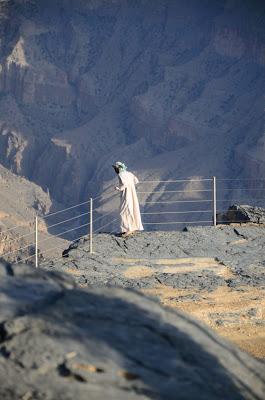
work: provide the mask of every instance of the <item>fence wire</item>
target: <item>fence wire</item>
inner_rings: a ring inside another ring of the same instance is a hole
[[[16,261],[15,263],[14,261],[14,264],[23,263],[36,256],[35,255],[35,254],[32,255],[27,257]]]
[[[2,254],[0,256],[1,257],[3,258],[13,254],[17,253],[22,250],[26,250],[25,249],[30,247],[33,246],[34,246],[34,242],[31,242],[31,243],[25,246],[19,248],[13,251]]]
[[[212,221],[210,220],[205,220],[201,221],[178,221],[160,222],[143,222],[143,225],[165,225],[183,224],[187,224],[204,223],[212,223]]]
[[[47,214],[41,217],[44,219],[45,219],[52,216],[68,211],[81,206],[89,203],[89,200],[88,199],[87,201],[77,204],[61,210],[51,213]]]
[[[144,226],[163,225],[173,226],[171,225],[212,224],[214,219],[200,218],[200,214],[213,214],[213,209],[205,209],[206,203],[213,203],[213,198],[209,198],[208,193],[213,193],[214,187],[208,188],[207,187],[195,188],[190,187],[176,190],[155,190],[151,191],[141,190],[137,191],[137,195],[147,195],[146,200],[142,200],[143,204],[142,206],[141,215],[150,217],[151,221],[143,221]],[[223,208],[226,203],[230,205],[249,201],[256,204],[260,202],[265,202],[265,198],[252,196],[247,196],[235,198],[231,197],[225,198],[225,194],[235,191],[255,193],[258,194],[265,192],[265,179],[245,179],[223,178],[218,180],[216,205],[223,204],[220,211],[216,206],[216,216],[221,213],[235,213],[236,211]],[[90,209],[89,211],[61,220],[50,225],[46,223],[48,230],[79,219],[81,220],[81,225],[61,231],[50,237],[41,240],[41,244],[58,237],[58,238],[82,228],[90,226],[90,221],[86,223],[82,224],[82,219],[90,214]],[[105,223],[99,227],[96,227],[101,220],[111,217],[114,213],[113,211],[103,212],[106,203],[102,206],[93,210],[93,214],[97,213],[102,214],[93,220],[93,234],[100,232],[105,228],[117,222],[119,217]],[[186,184],[201,183],[206,185],[210,182],[213,182],[213,178],[200,178],[196,179],[182,179],[162,181],[139,181],[140,185],[148,184],[152,183],[157,184]],[[77,208],[89,204],[90,200],[88,200],[42,216],[40,217],[45,221],[50,217],[59,215],[62,213],[72,211]],[[1,254],[0,257],[7,257],[19,253],[28,248],[35,246],[35,241],[31,241],[30,243],[15,250]],[[30,232],[7,240],[8,243],[18,242],[36,233],[34,230]],[[164,217],[181,215],[194,216],[192,220],[186,219],[185,221],[175,220],[163,220]],[[231,187],[235,182],[243,185],[249,182],[258,184],[262,183],[263,187]],[[244,223],[247,221],[231,220],[217,220],[217,224]],[[103,199],[105,203],[104,195],[110,193],[111,188],[107,188],[104,192],[93,198],[93,201]],[[8,232],[23,228],[21,225],[17,225],[0,232],[1,236]],[[153,211],[152,208],[161,205],[163,207],[170,206],[175,208],[172,210],[162,210]],[[41,251],[44,253],[60,249],[58,245]],[[36,256],[35,254],[22,259],[16,262],[25,262]],[[90,237],[88,232],[71,241],[77,241],[84,237]],[[173,194],[180,194],[182,198],[172,199]],[[116,193],[106,201],[115,201]],[[177,209],[182,206],[185,207],[190,205],[189,210]],[[202,198],[189,198],[194,193]],[[163,195],[169,196],[168,200],[160,200]],[[157,200],[152,200],[151,196],[157,196]],[[225,188],[224,185],[230,185]],[[224,197],[220,198],[220,194]],[[153,216],[156,220],[152,220]]]

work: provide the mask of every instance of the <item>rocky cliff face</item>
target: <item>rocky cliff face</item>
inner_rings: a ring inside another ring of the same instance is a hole
[[[110,0],[70,1],[29,1],[7,0],[0,3],[0,89],[0,160],[5,166],[50,190],[53,197],[66,204],[84,198],[89,194],[100,190],[103,182],[111,179],[110,163],[117,158],[126,160],[131,168],[138,171],[142,179],[148,176],[167,177],[202,175],[261,177],[264,173],[264,100],[265,78],[265,5],[260,1],[204,0],[199,3],[194,0],[188,2],[163,0],[153,3],[143,0],[133,1]]]
[[[34,247],[35,238],[35,215],[39,214],[38,224],[39,244],[40,258],[54,256],[60,254],[62,250],[68,242],[62,238],[53,236],[69,229],[69,225],[65,224],[61,224],[54,226],[58,221],[62,214],[52,215],[45,219],[42,217],[46,214],[56,212],[63,205],[53,203],[50,198],[49,193],[45,193],[40,187],[24,178],[12,173],[7,169],[0,165],[0,258],[4,258],[10,261],[16,261],[30,257],[28,261],[34,262],[35,246]],[[75,220],[71,220],[71,228],[73,228]],[[80,236],[78,230],[74,237]],[[53,247],[53,253],[47,250]],[[69,218],[64,215],[64,219]]]

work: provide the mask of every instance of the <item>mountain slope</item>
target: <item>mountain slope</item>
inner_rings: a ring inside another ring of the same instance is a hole
[[[25,1],[1,1],[0,96],[0,163],[49,190],[53,198],[65,204],[73,203],[101,190],[112,177],[111,164],[115,159],[125,160],[133,170],[137,170],[142,180],[149,176],[160,178],[191,176],[205,176],[263,178],[265,170],[264,155],[265,23],[265,5],[260,1],[204,0],[199,3],[193,0],[187,2],[162,0],[154,4],[144,0],[134,2],[117,0],[77,1]]]
[[[8,170],[0,165],[0,259],[3,254],[10,253],[4,258],[15,261],[19,259],[29,257],[34,254],[35,230],[35,215],[39,215],[38,229],[39,235],[39,249],[42,256],[46,258],[55,257],[61,254],[62,249],[66,246],[68,242],[62,238],[52,236],[56,233],[55,228],[49,230],[49,226],[57,220],[49,218],[45,220],[41,217],[53,210],[52,202],[49,195],[42,190],[39,186],[27,180],[12,173]],[[61,232],[66,230],[67,225],[58,226]],[[50,247],[55,248],[52,253],[47,251]],[[17,251],[20,247],[24,247],[21,251]],[[30,257],[29,262],[35,259]]]

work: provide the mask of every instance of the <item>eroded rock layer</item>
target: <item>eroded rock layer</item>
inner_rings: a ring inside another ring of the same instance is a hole
[[[0,162],[17,173],[23,175],[50,190],[52,197],[66,204],[86,198],[88,194],[98,193],[112,176],[110,166],[114,159],[123,159],[144,179],[148,177],[164,178],[194,176],[237,176],[257,179],[264,177],[264,110],[265,64],[264,54],[265,38],[265,6],[262,1],[254,0],[231,1],[225,0],[181,1],[162,0],[155,2],[122,0],[32,1],[4,0],[0,6]]]

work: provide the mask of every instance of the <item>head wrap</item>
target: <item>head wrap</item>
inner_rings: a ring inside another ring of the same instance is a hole
[[[118,168],[120,173],[121,172],[122,172],[127,170],[127,166],[123,163],[119,161],[118,161],[112,166]]]

